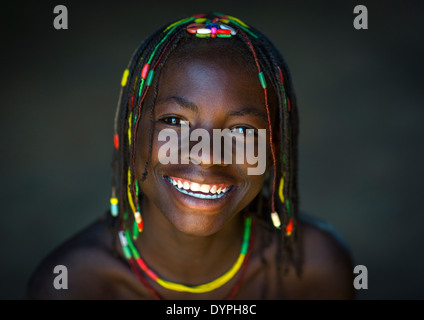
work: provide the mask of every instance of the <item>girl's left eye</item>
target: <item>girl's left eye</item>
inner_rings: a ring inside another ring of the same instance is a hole
[[[230,131],[232,133],[245,134],[246,132],[246,128],[244,127],[233,127],[235,128],[231,128]]]
[[[255,136],[257,133],[258,132],[254,129],[250,127],[242,126],[238,126],[231,128],[230,131],[232,133],[238,134],[245,135],[247,134],[247,130],[249,129],[254,131]]]

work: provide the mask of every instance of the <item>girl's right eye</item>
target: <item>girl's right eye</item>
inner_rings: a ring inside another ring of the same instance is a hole
[[[160,120],[167,124],[176,126],[180,126],[182,121],[182,119],[178,117],[174,116],[169,116],[165,117],[160,119]]]

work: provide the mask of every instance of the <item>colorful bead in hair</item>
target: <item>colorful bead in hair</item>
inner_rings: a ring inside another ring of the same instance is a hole
[[[201,19],[195,19],[194,22],[186,27],[186,31],[191,34],[195,34],[199,38],[229,38],[236,35],[237,33],[236,29],[233,28],[221,22],[220,22],[218,18],[213,19],[212,21],[208,19],[203,18]]]
[[[116,197],[112,197],[110,200],[111,208],[111,212],[112,216],[117,217],[118,215],[118,199]]]

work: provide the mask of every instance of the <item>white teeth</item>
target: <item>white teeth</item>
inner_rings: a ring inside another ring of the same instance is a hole
[[[183,182],[180,180],[175,180],[171,178],[168,178],[169,180],[172,184],[180,189],[189,190],[196,192],[201,192],[205,194],[218,194],[218,195],[226,193],[229,189],[229,187],[224,187],[226,188],[220,187],[218,189],[217,185],[201,184],[198,183],[185,181]]]
[[[209,185],[205,184],[201,185],[197,183],[185,181],[183,182],[180,180],[175,180],[169,177],[168,176],[168,180],[176,187],[176,189],[185,194],[189,195],[193,197],[204,199],[217,199],[222,197],[231,187],[221,188],[217,189],[217,185]],[[190,189],[195,192],[201,191],[202,193],[195,193],[188,191]]]
[[[210,187],[209,185],[204,184],[200,187],[200,191],[204,193],[209,193]]]
[[[210,190],[211,193],[214,194],[215,194],[217,190],[217,186],[215,184]]]
[[[196,192],[200,190],[201,190],[200,185],[197,183],[191,183],[190,188],[191,190]]]

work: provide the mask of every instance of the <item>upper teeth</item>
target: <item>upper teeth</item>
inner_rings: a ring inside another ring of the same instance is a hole
[[[206,184],[201,184],[193,182],[190,182],[186,180],[183,181],[169,177],[169,178],[173,185],[174,185],[181,189],[190,190],[195,192],[199,192],[199,191],[206,194],[210,193],[215,194],[215,193],[219,194],[224,193],[228,190],[229,187],[223,187],[222,185],[210,184],[212,185]]]

